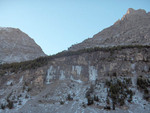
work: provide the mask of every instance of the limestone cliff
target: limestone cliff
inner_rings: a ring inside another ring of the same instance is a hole
[[[100,112],[104,113],[108,110],[113,113],[128,112],[126,113],[134,112],[142,112],[149,113],[150,109],[150,103],[149,105],[150,97],[149,95],[150,91],[150,51],[149,46],[134,46],[128,47],[121,47],[105,49],[98,49],[98,48],[75,52],[63,52],[57,55],[49,57],[48,65],[34,69],[29,69],[25,71],[20,71],[13,73],[12,68],[16,68],[14,66],[10,66],[10,67],[6,69],[7,73],[1,77],[0,98],[0,102],[5,108],[0,112],[5,112],[8,107],[8,102],[13,102],[13,108],[10,109],[9,112],[35,112],[39,113],[42,112],[46,113],[61,112],[66,112],[70,113],[75,112],[79,112],[88,113],[93,112],[97,113]]]

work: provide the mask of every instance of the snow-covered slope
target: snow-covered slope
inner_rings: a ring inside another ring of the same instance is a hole
[[[150,49],[147,47],[143,47],[139,48],[135,47],[136,48],[126,48],[117,50],[105,51],[99,51],[68,56],[54,58],[53,60],[49,61],[48,65],[35,69],[28,70],[24,71],[20,71],[16,73],[8,73],[0,77],[0,112],[5,113],[21,113],[19,112],[27,113],[31,112],[32,113],[73,113],[127,113],[149,113],[150,109],[150,62]]]

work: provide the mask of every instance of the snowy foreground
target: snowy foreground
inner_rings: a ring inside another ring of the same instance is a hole
[[[0,113],[144,113],[149,113],[150,111],[150,103],[149,103],[143,99],[142,94],[135,88],[131,88],[136,91],[135,92],[133,99],[131,103],[125,102],[127,103],[123,106],[121,107],[117,106],[115,110],[107,110],[103,108],[106,104],[107,89],[104,84],[105,83],[98,83],[95,85],[94,94],[98,95],[99,99],[99,101],[98,102],[94,101],[94,104],[90,105],[87,105],[87,100],[85,97],[86,91],[87,93],[88,88],[90,88],[90,83],[84,83],[81,81],[72,80],[61,80],[53,82],[51,82],[47,85],[45,87],[41,92],[34,96],[30,96],[30,94],[26,91],[27,87],[26,86],[25,91],[18,92],[22,89],[18,87],[22,85],[21,84],[23,78],[21,78],[18,84],[15,85],[11,88],[15,88],[19,91],[17,92],[21,94],[21,97],[16,99],[18,99],[14,105],[14,108],[10,109],[6,108],[5,110],[0,109]],[[1,92],[1,96],[3,91],[3,93],[9,92],[7,91],[11,89],[6,89],[2,91]],[[12,95],[13,96],[17,95],[14,91]],[[9,85],[11,81],[10,81],[6,84]]]

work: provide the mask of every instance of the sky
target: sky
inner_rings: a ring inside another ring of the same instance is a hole
[[[18,28],[27,34],[32,38],[33,38],[38,45],[41,46],[42,50],[48,55],[56,54],[57,53],[68,49],[71,45],[79,43],[86,39],[91,37],[102,30],[112,25],[126,13],[128,8],[140,9],[144,9],[148,12],[150,12],[150,0],[0,0],[0,27],[9,27]]]

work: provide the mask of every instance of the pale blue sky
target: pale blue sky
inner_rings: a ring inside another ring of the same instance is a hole
[[[128,8],[132,8],[137,9],[141,8],[146,10],[148,13],[150,10],[150,0],[0,0],[0,27],[12,27],[21,29],[22,31],[26,33],[32,38],[36,41],[36,43],[40,45],[44,52],[49,55],[54,54],[63,50],[65,50],[73,44],[78,43],[82,41],[87,38],[91,37],[95,34],[107,27],[111,25],[125,14]]]

